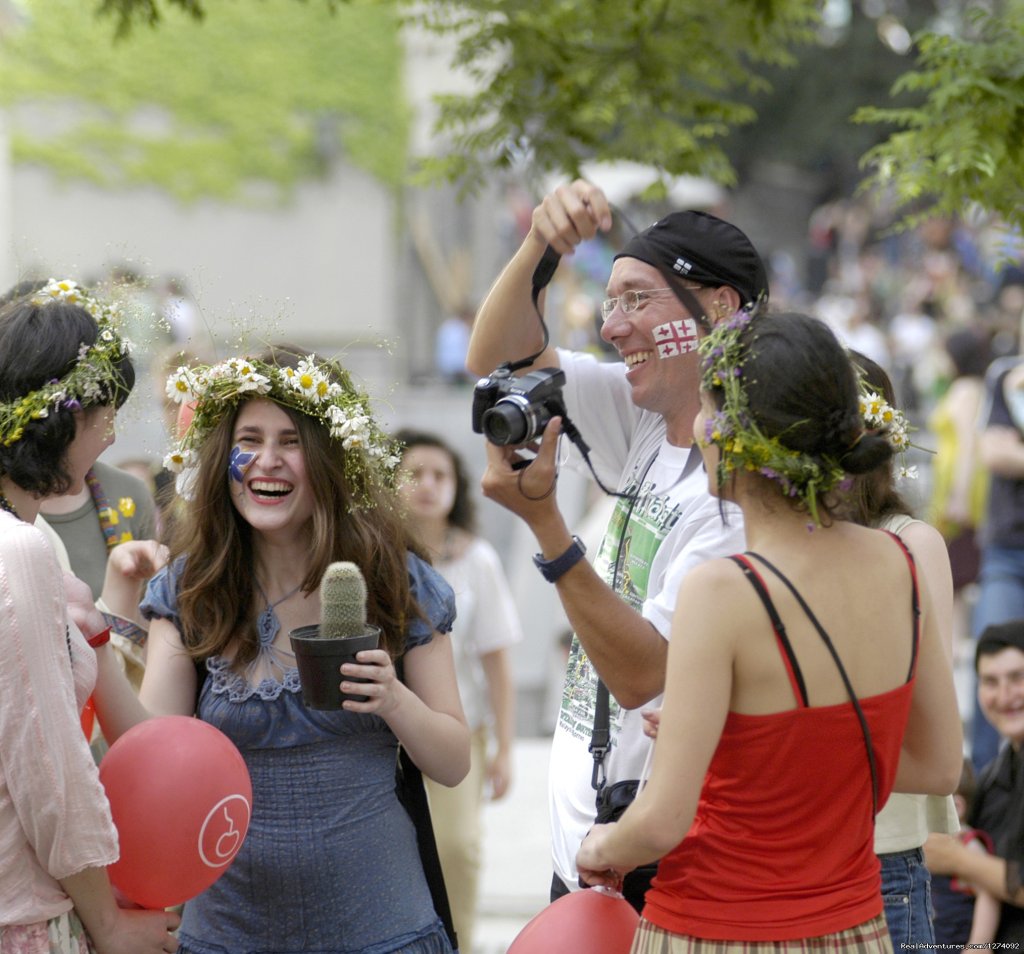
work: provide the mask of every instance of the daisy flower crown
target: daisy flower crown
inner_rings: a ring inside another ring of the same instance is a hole
[[[9,447],[22,439],[27,425],[33,421],[46,418],[52,410],[62,409],[74,410],[111,401],[125,388],[120,366],[129,353],[129,343],[117,331],[122,319],[117,303],[101,301],[74,281],[50,279],[43,287],[26,297],[36,306],[45,306],[58,300],[82,307],[95,319],[99,331],[93,344],[81,343],[73,368],[60,379],[54,379],[14,401],[0,403],[0,443]]]
[[[900,459],[900,466],[897,476],[901,478],[916,479],[918,475],[916,466],[906,466],[906,452],[912,444],[909,437],[910,432],[914,430],[903,412],[889,404],[868,382],[861,369],[857,368],[860,391],[859,400],[861,416],[866,430],[884,432],[886,439]]]
[[[756,311],[740,311],[727,321],[718,324],[700,343],[699,352],[703,360],[702,389],[722,394],[721,408],[705,421],[705,432],[697,438],[704,444],[714,444],[720,451],[717,474],[720,487],[738,470],[761,474],[779,484],[786,497],[802,500],[814,522],[819,523],[818,502],[824,494],[836,487],[845,476],[842,466],[834,459],[826,455],[813,456],[786,446],[779,437],[766,435],[751,414],[744,378],[744,368],[749,348],[743,340],[743,333],[754,317]]]
[[[347,372],[336,365],[320,362],[311,354],[300,359],[295,368],[268,363],[257,359],[231,358],[211,366],[180,367],[167,379],[166,394],[175,403],[194,405],[193,417],[177,446],[164,460],[164,467],[178,475],[177,486],[186,497],[198,463],[198,450],[215,427],[245,399],[265,398],[317,420],[345,450],[345,474],[357,500],[368,503],[371,486],[392,487],[399,459],[393,443],[374,421],[367,395],[356,388]]]

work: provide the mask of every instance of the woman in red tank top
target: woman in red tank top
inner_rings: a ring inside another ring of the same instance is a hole
[[[721,951],[723,943],[756,952],[813,945],[816,950],[890,951],[873,845],[874,816],[893,790],[946,795],[956,786],[961,762],[961,728],[950,668],[940,642],[931,595],[917,579],[913,556],[896,537],[832,517],[843,477],[869,472],[893,454],[886,432],[866,430],[859,409],[857,380],[846,353],[827,325],[802,314],[738,314],[705,338],[702,408],[694,424],[713,493],[742,507],[748,551],[731,559],[710,561],[689,573],[678,593],[661,718],[649,782],[617,824],[594,826],[577,855],[582,878],[590,884],[617,885],[624,873],[654,857],[662,857],[633,947],[634,954]]]

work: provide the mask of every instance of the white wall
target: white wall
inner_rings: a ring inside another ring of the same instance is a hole
[[[13,284],[15,274],[11,258],[9,245],[6,241],[12,230],[12,209],[10,147],[8,131],[7,116],[4,110],[0,109],[0,290],[5,290]]]
[[[333,350],[357,340],[369,343],[395,334],[394,237],[394,203],[389,193],[365,173],[341,166],[330,180],[302,184],[289,202],[260,210],[206,200],[183,206],[154,189],[104,190],[84,183],[60,183],[48,172],[32,166],[17,166],[11,175],[11,210],[7,229],[0,216],[0,240],[9,235],[4,250],[9,277],[61,273],[85,278],[105,274],[111,267],[128,261],[143,276],[181,275],[192,291],[218,351],[234,347],[240,332],[251,332],[258,340],[284,336],[315,348]]]

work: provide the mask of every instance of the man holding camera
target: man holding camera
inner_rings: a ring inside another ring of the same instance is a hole
[[[616,486],[620,495],[593,567],[585,560],[581,542],[571,534],[554,500],[557,436],[563,428],[559,416],[547,423],[536,459],[522,470],[515,449],[488,443],[483,492],[524,519],[538,540],[537,568],[555,586],[575,633],[552,751],[550,793],[554,870],[552,900],[578,886],[574,857],[602,802],[602,819],[617,804],[629,801],[649,751],[639,706],[657,705],[664,681],[668,638],[679,583],[687,571],[700,562],[744,549],[740,511],[711,497],[693,436],[693,421],[699,407],[700,362],[696,345],[712,324],[768,296],[767,277],[762,261],[746,236],[731,224],[701,212],[677,212],[630,239],[616,256],[602,307],[602,338],[615,347],[623,361],[603,364],[591,356],[548,347],[532,362],[531,369],[558,368],[566,375],[562,397],[568,417],[592,448],[591,464],[603,484]],[[592,184],[579,179],[550,193],[534,211],[530,232],[489,293],[476,318],[466,364],[475,374],[488,375],[498,364],[533,354],[541,345],[541,326],[533,302],[535,275],[546,253],[570,254],[579,243],[611,228],[611,212],[605,195]],[[627,876],[624,893],[638,910],[654,867]],[[605,706],[602,681],[612,696]]]

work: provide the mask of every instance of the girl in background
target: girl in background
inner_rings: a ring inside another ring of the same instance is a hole
[[[511,755],[515,721],[514,693],[509,650],[521,637],[519,618],[496,550],[475,533],[475,511],[464,464],[451,445],[434,435],[405,428],[394,436],[402,448],[402,480],[400,487],[410,521],[436,567],[455,591],[457,616],[451,635],[459,690],[472,737],[471,768],[468,776],[454,789],[427,782],[434,828],[461,950],[471,954],[479,890],[482,839],[481,818],[485,793],[495,800],[505,797],[511,783]]]
[[[894,793],[875,819],[875,850],[881,862],[882,893],[887,924],[894,950],[928,950],[936,946],[932,920],[931,879],[924,862],[923,846],[930,833],[955,834],[960,828],[953,796]],[[918,572],[932,594],[942,647],[952,666],[953,646],[953,580],[945,541],[936,528],[913,517],[912,508],[898,490],[894,460],[888,460],[870,472],[855,478],[847,498],[849,510],[842,515],[862,525],[895,533],[913,552]],[[896,404],[895,390],[887,373],[869,357],[853,350],[850,355],[861,382],[861,408],[867,427],[885,428],[888,440],[901,455],[909,447],[908,423]]]

